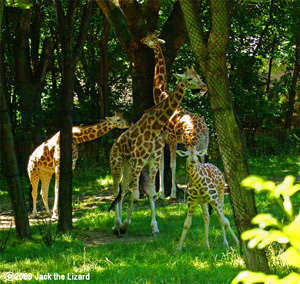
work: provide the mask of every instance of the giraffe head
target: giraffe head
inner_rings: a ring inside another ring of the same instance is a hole
[[[114,116],[110,117],[106,117],[106,120],[113,126],[117,128],[122,128],[120,129],[129,128],[129,124],[128,123],[121,114],[115,111],[114,114]]]
[[[192,65],[190,69],[189,69],[187,65],[186,70],[187,71],[183,74],[174,74],[175,77],[183,82],[187,88],[194,89],[200,89],[202,96],[208,90],[206,84],[202,81],[200,77],[196,72],[193,67]]]
[[[198,163],[199,162],[198,157],[199,156],[201,157],[205,155],[207,151],[208,150],[205,150],[197,151],[196,146],[192,145],[191,146],[187,146],[187,151],[179,150],[176,151],[177,154],[182,157],[187,157],[187,163],[194,164]]]
[[[146,37],[141,40],[141,42],[148,46],[148,47],[153,48],[156,46],[160,45],[158,44],[163,44],[166,42],[163,40],[158,38],[156,33],[151,33],[146,36]]]

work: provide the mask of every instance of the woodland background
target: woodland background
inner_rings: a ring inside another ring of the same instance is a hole
[[[222,80],[208,81],[209,93],[199,99],[197,92],[188,91],[181,103],[184,107],[205,118],[210,130],[209,157],[213,161],[229,159],[227,164],[238,165],[234,159],[243,160],[234,151],[225,153],[219,142],[227,136],[220,132],[220,119],[216,121],[216,110],[210,100],[218,93],[232,106],[244,148],[245,160],[250,157],[261,157],[299,154],[300,121],[299,90],[300,1],[276,0],[265,1],[257,0],[228,0],[224,2],[195,0],[135,1],[90,1],[41,1],[2,1],[1,4],[5,3],[2,20],[0,56],[1,116],[1,194],[7,191],[5,179],[12,181],[16,176],[26,178],[26,169],[29,155],[39,145],[60,130],[68,129],[73,125],[86,125],[96,123],[102,118],[112,115],[113,110],[119,110],[129,121],[136,122],[145,110],[153,106],[152,88],[154,68],[153,52],[139,41],[150,32],[158,31],[159,37],[166,41],[163,49],[166,61],[170,90],[175,83],[172,73],[184,72],[186,65],[193,64],[200,75],[207,81],[210,77],[204,72],[203,63],[195,54],[204,46],[197,46],[197,39],[192,37],[186,15],[180,8],[189,6],[199,18],[196,26],[201,30],[201,43],[209,44],[216,31],[216,17],[219,7],[224,12],[219,19],[225,23],[223,45],[214,49],[226,58],[219,57],[221,66],[226,60],[226,74],[229,84],[229,97],[223,96],[228,90],[213,88]],[[109,151],[114,141],[120,134],[120,130],[114,130],[94,142],[83,144],[79,149],[78,166],[92,169],[101,166],[109,173]],[[239,183],[248,171],[243,169],[241,176],[230,177],[231,167],[227,165],[226,169],[233,196],[238,197]],[[11,124],[10,132],[15,147],[10,148],[2,131],[7,125],[2,118],[7,115]],[[17,163],[9,162],[4,157],[13,153],[15,149]],[[30,234],[29,225],[22,231],[27,238]],[[65,196],[72,197],[72,186]],[[73,175],[68,175],[65,180],[67,185]],[[15,210],[20,210],[21,206],[15,201]],[[218,66],[218,54],[212,54]],[[11,200],[17,201],[10,190]],[[240,202],[237,197],[232,205]],[[250,194],[245,201],[253,199]],[[23,211],[18,216],[27,216]],[[71,154],[65,150],[62,155]],[[19,169],[13,173],[12,168]]]

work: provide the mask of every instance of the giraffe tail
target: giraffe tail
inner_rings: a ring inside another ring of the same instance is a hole
[[[122,190],[121,184],[120,183],[120,188],[119,192],[117,196],[112,203],[108,210],[110,212],[115,205],[121,200]]]

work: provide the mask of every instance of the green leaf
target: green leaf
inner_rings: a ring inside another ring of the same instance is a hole
[[[300,275],[294,272],[291,273],[287,276],[279,280],[277,283],[282,284],[299,284],[300,282]]]
[[[300,223],[299,218],[296,218],[293,222],[283,228],[283,232],[290,240],[290,242],[295,248],[300,249]]]
[[[284,196],[284,200],[283,205],[285,211],[288,215],[291,218],[293,215],[293,207],[291,202],[289,196]]]
[[[262,229],[252,229],[242,233],[241,238],[244,240],[249,240],[248,245],[249,248],[253,248],[257,246],[260,249],[271,243],[275,241],[279,243],[286,243],[290,240],[289,239],[285,234],[280,231],[276,230],[266,231]]]
[[[263,228],[270,226],[280,227],[280,224],[276,218],[275,218],[270,214],[260,214],[258,215],[252,219],[252,223],[254,224],[258,224],[261,229],[265,229]]]
[[[274,194],[276,198],[279,198],[281,196],[279,195],[286,196],[284,195],[291,196],[300,190],[300,185],[298,184],[294,185],[294,183],[296,179],[294,176],[286,176],[283,182],[281,183],[277,186]]]
[[[241,182],[241,185],[245,187],[253,188],[257,189],[256,188],[260,189],[262,186],[262,184],[266,181],[262,178],[254,175],[251,175],[249,176]]]
[[[294,266],[299,268],[300,266],[300,254],[298,250],[292,247],[291,247],[282,255],[282,259],[286,264]]]
[[[268,191],[272,194],[275,188],[276,187],[274,182],[270,181],[266,181],[262,178],[254,175],[251,175],[249,176],[241,182],[241,185],[247,188],[248,189],[256,189],[254,190],[258,193],[262,191]]]
[[[272,230],[268,232],[267,236],[265,236],[262,240],[257,246],[260,250],[261,249],[265,247],[269,244],[275,241],[279,243],[287,243],[289,242],[289,238],[284,234],[280,231],[276,230]]]
[[[273,275],[269,276],[265,274],[260,272],[244,271],[240,273],[239,273],[235,279],[233,279],[232,284],[235,284],[240,283],[240,282],[249,284],[254,283],[277,283],[278,279],[279,278],[275,275]]]

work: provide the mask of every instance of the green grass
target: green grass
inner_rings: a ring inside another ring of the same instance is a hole
[[[217,278],[219,283],[229,283],[240,270],[245,269],[239,253],[236,249],[226,250],[222,244],[221,230],[215,213],[211,218],[210,235],[211,250],[206,249],[203,231],[204,227],[200,208],[197,209],[192,227],[189,232],[182,253],[176,253],[175,249],[178,243],[187,211],[187,206],[183,204],[177,204],[173,206],[168,206],[163,202],[159,202],[157,208],[157,219],[160,230],[160,235],[151,238],[150,213],[148,200],[141,200],[132,217],[132,223],[123,239],[113,236],[111,228],[114,221],[114,213],[108,213],[105,204],[100,203],[96,209],[92,210],[88,208],[79,211],[75,210],[74,217],[79,220],[74,223],[75,229],[68,235],[59,237],[51,248],[46,247],[43,243],[36,227],[32,226],[33,236],[33,241],[19,242],[12,236],[4,254],[0,255],[1,271],[6,272],[32,273],[33,275],[50,273],[53,280],[54,272],[61,275],[74,274],[83,274],[90,273],[91,280],[87,283],[215,283]],[[225,213],[233,223],[230,207],[227,201],[225,208]],[[125,203],[124,213],[127,212],[128,203]],[[227,234],[229,242],[233,244],[231,236]],[[0,235],[1,240],[6,233],[2,231]],[[55,281],[47,281],[47,283],[56,283]],[[17,283],[28,283],[24,280]],[[90,245],[93,240],[96,244]],[[39,283],[35,280],[30,283]]]
[[[0,284],[5,272],[40,274],[50,273],[52,279],[44,282],[49,283],[229,283],[245,267],[238,248],[227,250],[222,246],[222,235],[216,214],[212,214],[209,235],[211,250],[205,248],[204,227],[201,209],[197,208],[193,219],[193,223],[185,241],[182,253],[177,254],[175,249],[179,241],[182,231],[187,212],[187,206],[183,204],[172,204],[162,201],[157,202],[156,214],[160,235],[151,238],[150,214],[149,203],[147,199],[141,200],[133,214],[132,221],[124,238],[120,239],[112,235],[112,228],[114,221],[114,212],[106,212],[111,202],[106,198],[98,198],[108,195],[112,182],[107,163],[101,168],[97,167],[82,167],[79,162],[74,172],[73,185],[73,194],[78,196],[73,203],[75,223],[75,228],[70,234],[58,236],[56,241],[52,247],[46,247],[41,238],[37,226],[31,225],[33,241],[20,242],[16,240],[15,230],[12,231],[6,250],[0,257],[1,268],[0,273]],[[299,175],[300,157],[289,155],[282,157],[249,158],[250,172],[281,180],[287,174]],[[277,255],[282,250],[282,246],[273,246],[268,249],[269,258],[272,271],[284,275],[289,272],[289,268],[283,265]],[[259,212],[271,212],[277,216],[281,214],[277,204],[268,200],[263,196],[256,197]],[[61,275],[84,275],[89,273],[91,279],[84,281],[54,280],[54,273]],[[185,159],[178,159],[178,183],[186,183],[185,164]],[[224,212],[236,233],[228,195],[225,200]],[[1,182],[0,199],[8,201],[7,193],[3,190],[6,186]],[[293,202],[298,209],[300,206],[300,196],[295,196]],[[18,281],[10,283],[41,283],[37,279],[28,281]],[[22,177],[22,183],[25,189],[29,184],[28,179]],[[0,231],[0,243],[5,237],[8,231]],[[129,204],[125,202],[123,212],[126,217]],[[227,237],[230,244],[234,246],[234,242],[227,231]],[[54,178],[50,187],[50,196],[53,196]]]

